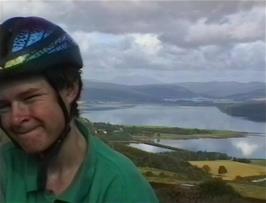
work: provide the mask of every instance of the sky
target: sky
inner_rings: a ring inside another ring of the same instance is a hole
[[[249,82],[266,82],[266,35],[266,1],[254,1],[240,0],[236,1],[222,0],[202,1],[198,0],[190,1],[173,1],[107,0],[103,1],[73,0],[0,0],[0,23],[11,17],[18,16],[38,16],[43,17],[61,26],[76,40],[80,47],[84,62],[83,78],[94,81],[109,82],[123,84],[143,84],[166,83],[193,82],[224,81]]]

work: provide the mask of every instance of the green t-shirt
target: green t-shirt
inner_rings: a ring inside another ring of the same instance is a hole
[[[95,136],[92,135],[83,120],[77,120],[76,124],[86,139],[89,145],[87,155],[75,179],[68,189],[62,195],[56,196],[40,190],[38,183],[38,164],[36,160],[28,156],[23,152],[12,144],[4,145],[1,150],[2,161],[1,166],[0,187],[4,195],[5,203],[57,203],[61,202],[72,203],[157,203],[158,201],[151,187],[131,161],[121,154],[115,151],[105,144]]]

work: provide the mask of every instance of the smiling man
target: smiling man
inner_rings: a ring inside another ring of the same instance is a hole
[[[151,187],[130,160],[107,146],[91,133],[85,120],[78,117],[77,101],[79,98],[82,87],[81,75],[82,61],[78,46],[66,32],[56,25],[44,19],[36,17],[16,17],[8,20],[0,25],[0,127],[9,137],[11,141],[1,147],[0,156],[1,171],[0,178],[1,202],[14,203],[40,203],[44,202],[91,203],[150,203],[158,201]]]

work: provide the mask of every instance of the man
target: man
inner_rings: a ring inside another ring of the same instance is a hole
[[[4,202],[11,203],[38,203],[47,202],[90,203],[149,203],[158,201],[151,187],[140,174],[135,166],[127,158],[111,149],[91,133],[84,119],[78,118],[77,102],[79,98],[82,86],[81,76],[82,62],[78,45],[72,39],[65,31],[56,25],[44,19],[36,17],[16,17],[8,20],[0,25],[0,127],[9,137],[11,142],[4,145],[1,150],[0,194],[3,193]]]

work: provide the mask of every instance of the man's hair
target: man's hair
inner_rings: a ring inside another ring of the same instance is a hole
[[[76,98],[74,100],[71,105],[70,114],[70,118],[77,117],[79,116],[79,111],[77,102],[80,97],[83,84],[81,78],[81,70],[77,68],[72,65],[66,64],[62,64],[52,68],[50,68],[40,73],[26,73],[5,75],[5,77],[0,78],[0,87],[4,84],[9,83],[12,81],[14,81],[27,78],[39,76],[44,77],[47,81],[55,90],[59,95],[59,91],[69,88],[77,84],[79,88],[78,91]]]
[[[57,90],[55,91],[61,91],[67,88],[73,87],[73,86],[77,84],[78,86],[78,92],[76,97],[72,103],[71,106],[70,112],[70,116],[71,118],[80,116],[79,115],[79,111],[77,102],[80,97],[83,84],[81,78],[81,70],[77,68],[67,64],[64,64],[59,66],[52,69],[49,69],[44,72],[44,74],[49,83]]]

